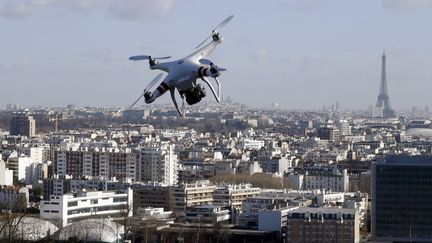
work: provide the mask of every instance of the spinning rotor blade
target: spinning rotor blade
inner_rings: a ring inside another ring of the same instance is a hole
[[[220,29],[221,29],[227,24],[231,21],[234,16],[235,15],[232,15],[228,17],[217,26],[214,28],[213,32],[218,33]]]
[[[161,78],[163,74],[161,73],[155,77],[147,86],[143,91],[143,93],[137,98],[133,104],[129,106],[129,109],[133,107],[141,98],[142,96],[143,98],[148,89],[155,85],[160,79]]]
[[[142,96],[143,98],[144,94],[141,94],[132,105],[130,105],[128,109],[132,108],[141,98]]]
[[[168,59],[172,57],[170,56],[167,56],[163,57],[154,57],[153,59],[157,60],[164,59]]]
[[[200,63],[205,65],[209,65],[213,68],[215,68],[219,71],[225,71],[228,69],[220,67],[219,67],[215,65],[214,64],[213,62],[207,59],[200,59],[199,61]]]
[[[131,60],[136,61],[152,59],[154,60],[167,59],[171,58],[171,56],[159,57],[153,57],[146,55],[138,55],[136,56],[132,56],[128,59]]]
[[[146,87],[144,90],[144,93],[153,86],[159,81],[163,74],[161,73],[155,77]]]
[[[137,61],[149,59],[149,56],[145,55],[140,55],[136,56],[133,56],[129,57],[129,60]]]
[[[232,15],[230,16],[224,20],[214,28],[209,36],[194,49],[197,49],[203,45],[211,36],[212,38],[212,35],[219,33],[220,28],[221,29],[227,24],[231,21],[234,16],[235,15]]]

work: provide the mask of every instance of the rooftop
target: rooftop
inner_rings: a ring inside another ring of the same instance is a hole
[[[432,166],[432,156],[417,156],[399,155],[391,155],[387,156],[384,164],[389,165],[417,165],[428,166]]]

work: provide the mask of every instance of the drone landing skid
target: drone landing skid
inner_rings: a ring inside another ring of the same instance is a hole
[[[204,77],[201,77],[202,81],[206,83],[209,87],[213,94],[217,102],[220,102],[220,91],[221,89],[220,84],[217,78],[215,78],[216,83],[218,87],[218,91],[216,94],[215,90],[209,80]]]
[[[183,101],[182,106],[182,110],[179,109],[175,96],[175,89],[170,89],[170,92],[173,103],[180,116],[184,117],[184,100]],[[182,99],[185,99],[183,98],[182,96]]]

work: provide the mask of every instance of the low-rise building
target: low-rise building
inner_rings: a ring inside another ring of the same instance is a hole
[[[202,206],[191,207],[193,208],[188,208],[186,214],[186,220],[190,222],[201,223],[210,223],[214,224],[220,222],[225,222],[229,221],[231,217],[229,216],[231,215],[229,206],[217,205],[200,205]]]
[[[289,207],[285,208],[281,208],[268,210],[263,210],[258,212],[258,230],[265,231],[276,231],[281,233],[286,234],[287,227],[288,223],[288,213],[293,210],[299,208],[297,207]]]
[[[136,184],[132,185],[134,196],[134,206],[137,208],[146,208],[150,207],[155,208],[163,208],[166,210],[172,210],[173,207],[171,198],[170,197],[170,187],[166,185],[162,184]]]
[[[338,208],[307,208],[301,207],[288,212],[287,242],[351,242],[358,243],[360,240],[360,226],[358,214],[358,211],[354,209]]]
[[[0,185],[0,209],[13,210],[21,210],[24,208],[28,207],[29,199],[29,192],[28,188],[24,187],[5,186],[1,187]]]
[[[44,219],[57,220],[61,223],[62,226],[66,226],[72,222],[81,220],[86,218],[97,217],[130,217],[133,213],[133,190],[129,188],[125,191],[81,191],[73,194],[55,195],[50,196],[49,200],[41,201],[40,208],[40,217]]]
[[[176,214],[176,216],[181,217],[185,216],[187,209],[191,207],[203,205],[212,204],[213,202],[213,197],[214,191],[217,187],[206,181],[195,182],[197,183],[188,184],[184,184],[171,188],[171,200],[173,200],[173,210]]]
[[[171,220],[172,218],[172,211],[165,211],[164,208],[157,208],[147,207],[145,208],[138,208],[137,211],[137,216],[141,218],[143,220],[156,220],[160,221],[167,220]]]
[[[247,198],[257,196],[261,193],[261,189],[257,187],[252,187],[252,184],[240,184],[238,185],[226,185],[216,188],[214,192],[214,204],[223,205],[228,205],[237,211],[241,211],[242,204]]]

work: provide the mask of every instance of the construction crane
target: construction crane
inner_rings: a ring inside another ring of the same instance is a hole
[[[54,122],[54,133],[58,133],[58,121],[61,120],[62,120],[62,113],[56,113],[48,120]]]

